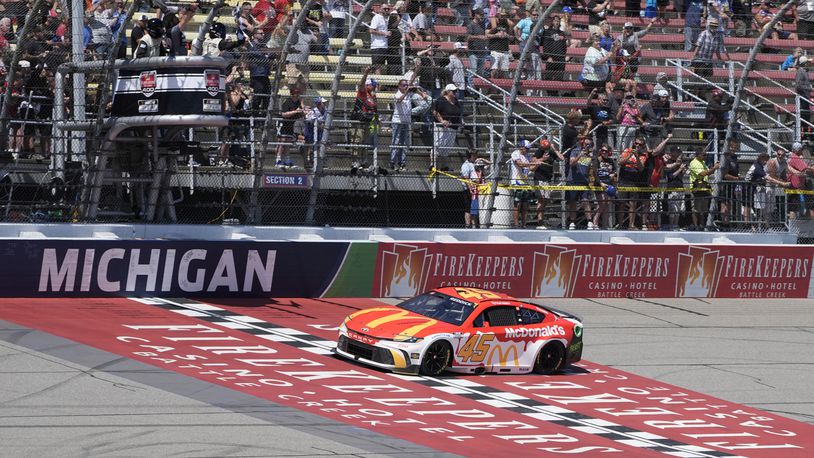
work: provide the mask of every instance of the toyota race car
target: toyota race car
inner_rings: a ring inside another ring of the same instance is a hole
[[[342,357],[373,366],[401,373],[429,375],[438,375],[447,370],[458,372],[480,374],[487,372],[520,374],[531,372],[546,374],[557,372],[567,364],[580,361],[582,353],[582,322],[578,317],[561,311],[521,301],[504,294],[468,287],[447,287],[435,289],[394,306],[381,306],[358,311],[345,318],[339,329],[339,337],[335,352]]]

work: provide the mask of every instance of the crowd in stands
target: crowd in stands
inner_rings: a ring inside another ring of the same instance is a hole
[[[521,228],[531,221],[544,228],[547,208],[556,207],[553,191],[533,187],[560,184],[591,189],[568,189],[563,195],[568,227],[641,229],[681,228],[704,229],[710,212],[723,225],[756,220],[766,225],[814,211],[805,194],[788,196],[781,189],[809,190],[814,169],[804,144],[794,144],[787,160],[784,150],[758,154],[752,164],[738,162],[739,142],[732,143],[721,165],[709,153],[722,145],[681,146],[674,136],[676,90],[664,72],[651,79],[639,74],[645,37],[670,24],[684,24],[684,51],[691,51],[690,68],[699,77],[708,79],[722,62],[732,60],[724,41],[729,36],[754,36],[769,25],[778,7],[765,1],[756,6],[745,0],[625,0],[623,10],[612,0],[566,0],[548,16],[538,34],[531,33],[546,5],[537,0],[456,0],[452,2],[403,0],[377,3],[362,27],[369,59],[355,84],[355,98],[347,113],[351,173],[371,168],[371,150],[387,154],[382,167],[405,172],[412,149],[421,146],[434,155],[430,162],[441,170],[456,170],[466,152],[475,153],[467,103],[475,100],[475,87],[488,97],[497,92],[480,84],[512,77],[515,65],[522,65],[523,80],[558,82],[568,80],[567,63],[583,65],[576,78],[582,90],[562,89],[553,84],[541,89],[521,90],[521,95],[584,97],[582,107],[568,112],[558,137],[518,141],[506,169],[515,202],[514,224]],[[200,47],[200,54],[231,58],[226,87],[226,110],[233,120],[220,134],[218,165],[236,165],[240,148],[232,147],[248,140],[250,126],[246,118],[264,116],[272,98],[272,79],[277,66],[285,66],[278,107],[272,107],[277,122],[274,163],[282,168],[295,165],[288,151],[298,144],[305,168],[314,162],[326,115],[326,100],[315,94],[310,57],[331,54],[331,38],[345,38],[356,3],[346,0],[317,0],[311,5],[283,62],[282,49],[296,16],[294,0],[261,0],[226,7],[220,16],[233,16],[229,26],[217,21]],[[0,69],[5,75],[14,45],[20,50],[19,73],[13,84],[11,151],[48,155],[54,69],[71,58],[71,25],[64,2],[53,0],[31,16],[38,19],[26,38],[19,37],[31,1],[0,1]],[[86,5],[83,38],[86,60],[106,59],[115,49],[119,59],[193,54],[192,20],[208,7],[198,3],[145,6],[128,25],[124,0],[95,0]],[[721,140],[731,113],[731,96],[716,87],[701,86],[693,92],[704,102],[705,117],[694,126],[717,129]],[[801,0],[791,15],[772,26],[772,37],[779,40],[814,39],[814,4]],[[778,68],[795,74],[794,89],[802,98],[800,117],[811,121],[809,59],[803,48],[797,48]],[[463,162],[460,177],[477,184],[487,179],[489,168],[506,166],[473,157]],[[466,191],[467,225],[475,226],[483,187],[471,184]],[[612,30],[613,16],[629,17],[620,30]],[[517,64],[518,51],[529,45],[528,61]],[[629,190],[638,187],[669,189],[664,192]],[[575,15],[587,15],[587,24],[574,22]],[[446,23],[440,11],[452,11]],[[87,110],[95,111],[92,95]]]

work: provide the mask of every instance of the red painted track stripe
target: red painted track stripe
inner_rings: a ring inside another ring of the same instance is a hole
[[[788,457],[808,457],[814,455],[814,429],[809,425],[762,411],[589,362],[580,364],[586,371],[564,379],[528,376],[505,376],[461,377],[483,385],[483,391],[495,391],[513,394],[533,399],[541,405],[555,406],[598,419],[707,449],[717,450],[731,454],[763,458]],[[220,304],[219,306],[236,313],[247,314],[276,324],[293,328],[327,339],[336,340],[335,327],[348,312],[347,307],[352,306],[363,308],[382,304],[373,300],[332,300],[333,309],[323,300],[297,299],[278,299],[275,304],[260,308]],[[288,313],[290,307],[296,307],[297,314]]]
[[[190,312],[187,316],[124,299],[57,299],[35,300],[26,299],[23,305],[17,300],[0,300],[0,318],[137,360],[299,409],[448,452],[474,456],[505,456],[509,454],[550,456],[570,450],[592,451],[617,450],[625,456],[664,456],[649,450],[626,446],[611,440],[516,414],[501,408],[491,407],[462,396],[445,393],[380,372],[358,367],[332,357],[317,355],[247,333],[241,329],[230,329],[203,321]]]

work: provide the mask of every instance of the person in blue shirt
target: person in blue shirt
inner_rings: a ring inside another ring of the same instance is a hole
[[[797,47],[792,54],[788,56],[781,65],[780,68],[783,71],[793,70],[797,65],[798,60],[803,54],[803,50],[801,47]]]

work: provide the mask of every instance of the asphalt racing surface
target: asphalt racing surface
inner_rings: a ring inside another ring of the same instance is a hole
[[[814,453],[814,304],[809,300],[541,300],[579,315],[585,320],[585,361],[558,375],[413,377],[399,376],[334,358],[330,352],[340,320],[350,312],[382,303],[371,299],[227,299],[219,300],[98,298],[94,299],[1,299],[0,313],[0,456],[288,456],[544,456],[813,457]]]

